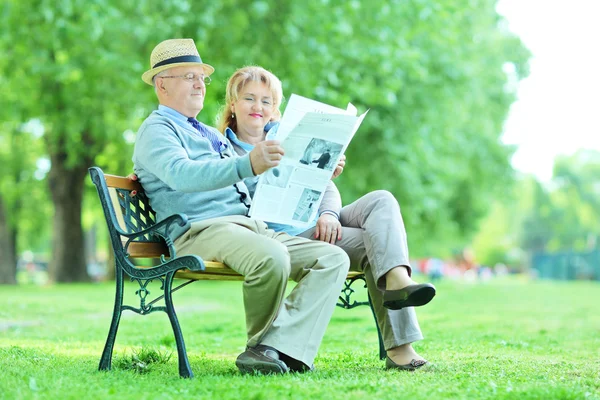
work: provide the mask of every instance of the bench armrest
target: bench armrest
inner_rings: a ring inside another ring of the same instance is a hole
[[[165,262],[158,266],[145,268],[133,267],[133,269],[128,269],[128,274],[133,279],[143,279],[145,280],[158,278],[170,272],[177,271],[183,269],[187,269],[194,272],[205,271],[205,265],[203,260],[199,256],[193,255],[186,255]]]
[[[140,231],[130,233],[120,232],[120,234],[128,239],[124,245],[125,252],[131,242],[138,238],[144,238],[150,235],[157,235],[164,239],[169,249],[171,259],[175,259],[176,253],[173,242],[168,233],[169,228],[174,222],[180,226],[184,226],[188,223],[188,219],[187,215],[180,213],[170,216],[148,228]],[[164,257],[161,257],[161,261],[165,263]]]

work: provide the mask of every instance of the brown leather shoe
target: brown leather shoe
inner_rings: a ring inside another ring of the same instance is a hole
[[[408,364],[401,365],[396,363],[388,357],[386,357],[386,369],[395,369],[409,371],[414,371],[419,368],[420,368],[428,362],[429,361],[423,360],[418,360],[414,359]]]
[[[414,284],[398,290],[385,290],[383,296],[383,306],[389,309],[396,310],[408,307],[422,306],[430,302],[436,294],[435,286],[429,283],[422,284]]]
[[[280,358],[279,352],[274,348],[264,345],[258,345],[255,347],[250,347],[244,352],[239,355],[236,360],[236,365],[242,374],[284,374],[289,372],[289,368]]]

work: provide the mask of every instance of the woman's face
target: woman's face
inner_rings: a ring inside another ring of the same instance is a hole
[[[246,133],[251,132],[262,133],[266,124],[271,120],[275,112],[273,95],[265,83],[260,82],[250,81],[244,87],[240,93],[237,100],[230,105],[237,121],[237,128],[238,132]]]

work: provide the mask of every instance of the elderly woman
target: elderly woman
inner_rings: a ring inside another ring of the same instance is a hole
[[[350,256],[351,270],[364,271],[370,295],[387,352],[386,369],[413,370],[427,363],[412,347],[412,343],[423,338],[413,307],[427,304],[435,295],[435,287],[430,284],[417,284],[411,278],[406,233],[398,202],[391,193],[381,190],[371,192],[349,205],[342,208],[340,195],[334,183],[330,181],[316,217],[310,229],[278,224],[269,224],[270,228],[293,235],[325,241],[340,247]],[[230,78],[227,85],[225,103],[219,119],[218,128],[232,143],[238,155],[246,153],[278,128],[276,122],[280,117],[280,106],[283,98],[281,82],[276,76],[261,67],[249,66],[237,70]],[[344,157],[334,172],[334,178],[341,173],[344,166]],[[252,182],[246,182],[251,191],[255,189],[257,179],[249,178]]]

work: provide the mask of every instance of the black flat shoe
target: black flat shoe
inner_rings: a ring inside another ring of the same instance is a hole
[[[386,369],[395,369],[407,371],[414,371],[419,368],[420,368],[428,362],[425,360],[418,360],[414,359],[408,364],[401,365],[396,363],[388,357],[386,357]]]
[[[430,302],[436,294],[436,289],[432,284],[428,283],[422,284],[414,284],[398,290],[388,290],[384,291],[383,300],[383,306],[389,309],[396,310],[408,307],[422,306]]]

